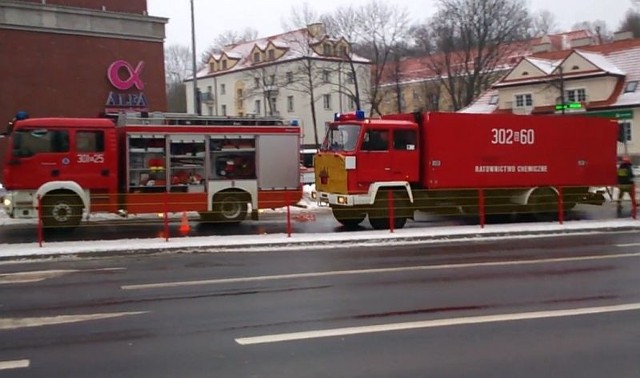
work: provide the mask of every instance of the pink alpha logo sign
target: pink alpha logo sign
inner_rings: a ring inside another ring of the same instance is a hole
[[[116,60],[107,68],[107,77],[112,86],[119,91],[110,91],[105,106],[105,110],[107,113],[125,110],[142,111],[148,111],[148,102],[143,92],[144,88],[144,83],[141,77],[145,64],[142,60],[135,67],[128,62],[121,60]],[[139,92],[129,92],[134,86]]]
[[[132,65],[127,62],[122,60],[114,61],[109,67],[107,73],[110,83],[117,89],[124,91],[129,89],[135,85],[138,90],[144,90],[144,84],[140,76],[144,68],[144,62],[140,61],[134,70]],[[120,72],[124,67],[130,77],[126,80],[122,80],[120,76]]]

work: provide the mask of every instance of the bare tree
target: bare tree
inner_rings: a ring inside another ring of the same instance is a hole
[[[287,85],[286,81],[278,81],[280,65],[270,65],[266,64],[259,68],[251,71],[246,81],[253,83],[245,91],[242,97],[249,98],[261,97],[262,101],[260,110],[256,109],[256,113],[263,113],[266,115],[277,116],[279,112],[276,106],[275,96],[277,96],[279,90]]]
[[[372,66],[370,91],[369,96],[371,114],[381,114],[380,105],[383,99],[381,86],[385,79],[385,73],[387,66],[393,59],[393,53],[400,43],[409,37],[409,18],[407,10],[389,4],[380,0],[370,0],[370,2],[364,5],[359,11],[361,18],[360,24],[361,30],[360,34],[361,44],[369,49],[371,53]]]
[[[211,56],[216,53],[220,53],[225,46],[256,40],[258,37],[258,31],[251,28],[245,28],[241,33],[233,30],[228,30],[217,36],[214,41],[204,52],[201,57],[201,64],[207,64]]]
[[[323,75],[325,68],[321,60],[315,58],[316,52],[313,47],[321,36],[315,35],[309,30],[309,26],[319,23],[320,17],[314,10],[309,7],[308,3],[304,3],[300,8],[293,7],[291,11],[291,17],[289,22],[283,20],[282,25],[285,30],[292,29],[298,29],[298,31],[290,33],[287,42],[293,52],[300,58],[292,63],[292,70],[289,78],[286,79],[288,87],[291,91],[297,92],[305,95],[309,102],[314,135],[314,142],[317,149],[320,144],[320,138],[318,128],[316,102],[320,100],[323,94],[319,93],[319,89],[326,84]],[[318,34],[325,31],[317,30]]]
[[[633,37],[636,38],[640,37],[640,12],[636,10],[629,9],[626,13],[622,21],[618,31],[630,31],[633,33]]]
[[[192,75],[191,54],[191,48],[181,45],[170,45],[165,49],[164,54],[168,110],[172,112],[186,112],[186,89],[183,81],[188,77]]]
[[[557,33],[558,31],[558,27],[555,16],[554,14],[547,10],[542,10],[537,12],[532,16],[531,25],[529,32],[530,37],[539,37],[550,34]]]
[[[501,61],[511,53],[512,42],[523,39],[530,24],[530,17],[523,0],[439,0],[439,8],[432,22],[432,34],[435,38],[438,53],[432,55],[427,64],[439,79],[451,102],[452,110],[458,110],[470,104],[491,82]]]
[[[351,6],[340,7],[331,14],[323,15],[321,18],[328,34],[344,38],[349,45],[337,53],[338,57],[346,62],[347,67],[346,72],[347,80],[337,82],[338,92],[347,96],[355,102],[356,109],[362,109],[361,85],[360,78],[369,78],[369,72],[364,72],[369,70],[369,65],[355,64],[364,62],[353,53],[352,42],[357,41],[360,30],[361,21],[360,16],[357,10]],[[339,77],[345,70],[342,64],[337,64],[337,71]]]
[[[613,40],[613,35],[608,29],[605,21],[601,20],[596,20],[594,21],[584,21],[577,23],[572,26],[572,30],[586,30],[591,31],[592,35],[596,36],[598,43],[602,43],[607,42]]]

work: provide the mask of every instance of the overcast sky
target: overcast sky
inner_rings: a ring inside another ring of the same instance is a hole
[[[196,37],[196,51],[201,52],[211,45],[215,37],[228,30],[242,31],[249,26],[258,31],[260,37],[269,36],[283,32],[282,21],[290,21],[290,13],[293,6],[300,7],[305,1],[295,0],[193,0],[195,9]],[[534,11],[546,9],[554,13],[558,26],[562,29],[567,29],[577,22],[601,20],[605,21],[610,32],[617,30],[625,13],[632,5],[631,0],[527,0],[530,9]],[[149,15],[170,18],[166,30],[166,45],[174,44],[191,45],[190,0],[147,0]],[[406,8],[416,21],[423,21],[435,12],[436,0],[389,0],[390,3]],[[330,12],[340,6],[351,4],[358,6],[369,2],[369,0],[324,0],[320,1],[308,1],[310,7],[320,13]]]

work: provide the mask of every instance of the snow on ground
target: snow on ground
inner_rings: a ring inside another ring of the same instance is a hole
[[[90,253],[112,253],[116,251],[155,251],[181,248],[201,252],[215,252],[244,251],[251,252],[288,249],[321,248],[331,249],[337,246],[362,246],[367,245],[423,243],[428,241],[441,242],[448,240],[464,240],[513,237],[522,238],[536,234],[540,237],[558,235],[568,232],[578,232],[589,233],[614,229],[640,229],[640,221],[631,219],[611,219],[595,221],[587,220],[566,222],[560,225],[558,222],[487,225],[483,228],[477,225],[467,226],[445,226],[403,229],[396,230],[392,233],[388,230],[361,230],[353,232],[303,234],[293,234],[289,236],[285,233],[244,236],[240,235],[172,238],[168,241],[161,239],[138,239],[73,242],[45,242],[41,248],[38,243],[0,244],[0,258],[18,258],[38,256],[71,255]],[[303,197],[297,207],[291,207],[291,212],[309,212],[322,211],[327,208],[318,208],[311,196],[314,186],[306,186]],[[0,211],[0,225],[34,221],[11,220]],[[101,215],[92,219],[113,219],[114,215]],[[285,212],[286,208],[271,210],[264,210],[264,212]],[[145,215],[149,217],[157,217],[157,215]]]

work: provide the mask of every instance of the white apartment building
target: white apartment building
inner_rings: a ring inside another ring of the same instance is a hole
[[[352,111],[356,110],[356,80],[362,107],[367,104],[370,85],[370,61],[351,53],[351,44],[343,38],[336,38],[326,35],[323,24],[317,23],[305,28],[248,42],[225,46],[221,52],[213,55],[206,67],[197,74],[197,87],[200,92],[200,110],[202,115],[223,116],[276,116],[303,128],[302,146],[314,148],[316,144],[311,102],[312,93],[315,107],[318,142],[322,143],[326,123],[332,121],[335,113]],[[193,78],[185,80],[188,112],[194,113],[193,88]]]

